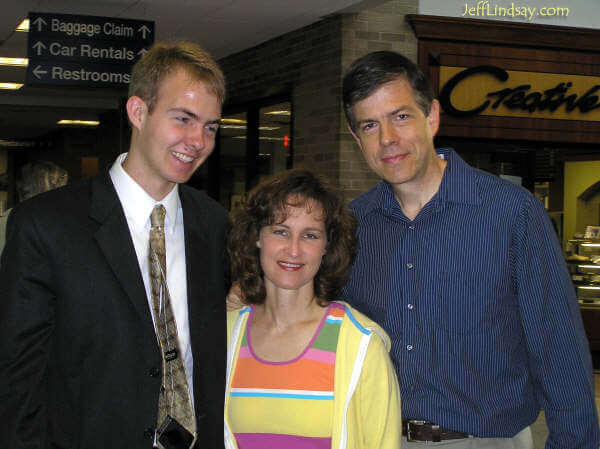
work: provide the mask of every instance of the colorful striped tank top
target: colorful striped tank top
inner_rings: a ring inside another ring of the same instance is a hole
[[[232,382],[229,411],[230,425],[240,449],[329,449],[331,445],[333,410],[335,359],[340,326],[346,310],[342,305],[333,302],[329,306],[313,337],[303,352],[295,359],[283,362],[269,362],[261,360],[253,354],[249,331],[252,314],[248,317],[247,326],[241,345]]]

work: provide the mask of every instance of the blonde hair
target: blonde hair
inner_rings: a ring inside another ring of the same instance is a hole
[[[17,182],[17,190],[20,202],[44,192],[66,185],[68,181],[68,174],[66,170],[52,162],[40,160],[28,163],[21,167],[21,175]]]
[[[185,69],[193,78],[206,84],[207,89],[215,95],[222,105],[225,99],[225,78],[219,66],[205,50],[193,42],[183,41],[174,43],[157,43],[136,63],[133,69],[129,89],[129,96],[139,96],[147,105],[149,113],[151,114],[156,103],[161,82],[170,74],[179,69]]]

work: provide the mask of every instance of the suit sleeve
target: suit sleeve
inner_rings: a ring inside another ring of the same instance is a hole
[[[227,231],[225,234],[225,241],[223,246],[224,248],[223,262],[224,284],[224,291],[227,292],[229,291],[232,285],[231,274],[231,264],[229,256],[229,252],[227,250]]]
[[[360,447],[366,449],[399,449],[401,444],[401,408],[399,388],[396,374],[388,353],[379,337],[374,335],[370,342],[357,391],[360,400],[359,409],[361,432],[363,443]]]
[[[529,358],[529,366],[537,387],[537,399],[544,410],[549,431],[545,449],[598,449],[600,442],[600,436],[597,413],[594,401],[594,385],[589,347],[584,331],[579,307],[561,249],[547,213],[537,199],[530,197],[525,203],[515,228],[516,287],[521,317]]]
[[[45,252],[40,225],[26,210],[13,210],[10,216],[7,229],[7,240],[0,267],[0,284],[3,290],[0,301],[0,423],[0,447],[14,449],[43,447],[45,438],[46,415],[45,392],[47,362],[53,332],[55,295],[52,286],[51,260]]]

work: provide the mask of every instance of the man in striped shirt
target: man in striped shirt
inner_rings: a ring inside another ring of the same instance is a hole
[[[392,52],[374,52],[355,61],[346,73],[343,85],[343,102],[350,129],[370,168],[384,180],[350,204],[359,221],[359,253],[344,293],[346,300],[384,326],[394,343],[391,352],[401,386],[403,429],[410,448],[443,444],[445,449],[480,448],[533,448],[530,426],[543,408],[550,432],[545,448],[599,448],[600,432],[594,398],[590,354],[578,306],[559,243],[543,206],[526,190],[467,165],[452,149],[435,149],[433,139],[439,127],[440,107],[424,74],[407,58]]]

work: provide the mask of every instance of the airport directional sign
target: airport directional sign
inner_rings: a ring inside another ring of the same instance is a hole
[[[129,19],[106,17],[63,14],[41,13],[29,12],[30,26],[29,35],[33,37],[45,36],[55,38],[88,38],[96,40],[117,40],[131,42],[141,42],[148,45],[152,44],[154,40],[154,22]]]
[[[85,64],[62,61],[50,62],[41,62],[29,63],[28,70],[28,84],[60,85],[67,86],[94,87],[111,87],[115,88],[128,86],[130,80],[131,67],[126,65],[94,64]]]
[[[121,63],[130,65],[142,56],[147,51],[145,45],[141,44],[125,44],[106,41],[78,40],[76,43],[70,40],[46,38],[33,39],[29,51],[29,56],[33,58],[72,61],[117,64]]]
[[[90,87],[127,87],[130,79],[130,72],[133,65],[154,43],[154,22],[119,18],[61,14],[35,13],[29,13],[30,27],[28,39],[28,52],[27,85],[49,84],[54,85],[76,85]]]

